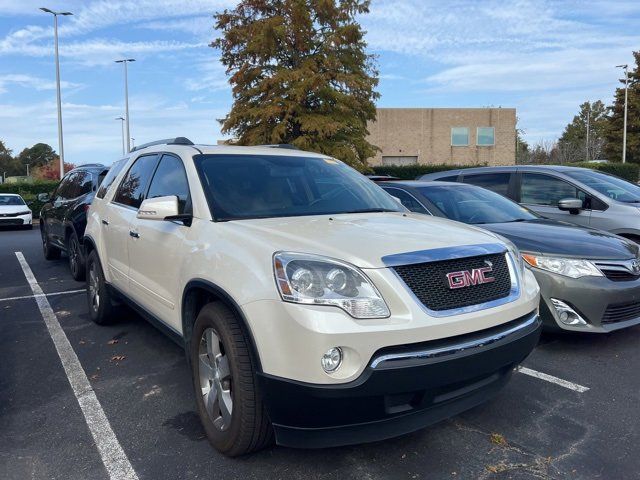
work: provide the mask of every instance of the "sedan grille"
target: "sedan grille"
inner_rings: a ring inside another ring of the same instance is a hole
[[[640,317],[640,302],[630,302],[632,303],[614,304],[608,305],[607,309],[606,309],[602,319],[602,323],[615,323],[634,319]]]
[[[495,254],[398,266],[392,267],[395,271],[423,305],[433,311],[442,311],[472,306],[507,297],[511,291],[511,279],[505,253]],[[451,288],[447,275],[453,272],[462,272],[485,268],[490,265],[492,269],[490,276],[496,280],[484,283],[471,284],[462,288]]]

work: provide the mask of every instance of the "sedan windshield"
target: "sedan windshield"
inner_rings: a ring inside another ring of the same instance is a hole
[[[640,203],[640,187],[622,179],[617,177],[599,172],[588,170],[577,170],[562,172],[570,177],[581,182],[602,194],[620,202],[631,203]]]
[[[396,211],[406,211],[394,199],[371,181],[340,161],[328,158],[257,155],[195,155],[194,160],[215,219],[220,221],[255,218],[284,217],[291,216]]]
[[[0,206],[16,206],[25,205],[25,204],[22,198],[18,196],[8,195],[0,195]]]
[[[447,218],[469,224],[501,223],[533,220],[539,217],[520,205],[494,192],[476,186],[458,184],[437,186],[418,187],[419,192],[433,203]]]

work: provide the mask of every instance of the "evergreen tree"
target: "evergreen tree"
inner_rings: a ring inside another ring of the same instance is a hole
[[[627,142],[626,161],[640,164],[640,50],[633,53],[636,63],[635,67],[629,71],[628,101],[627,120]],[[607,143],[605,151],[608,160],[613,161],[621,161],[622,155],[624,104],[624,77],[621,81],[622,86],[616,89],[614,104],[609,109],[610,114],[608,121],[608,126],[606,136]]]
[[[604,150],[605,140],[608,124],[606,104],[599,100],[592,103],[587,101],[580,105],[580,111],[565,128],[558,142],[558,148],[562,151],[562,155],[564,162],[576,162],[601,158]],[[587,153],[587,123],[589,127],[589,144]]]
[[[361,170],[367,170],[366,160],[375,155],[377,148],[367,141],[367,122],[375,119],[376,109],[374,102],[379,96],[375,89],[378,81],[374,58],[365,51],[364,32],[355,17],[369,11],[370,0],[243,0],[234,9],[215,14],[216,26],[223,34],[210,45],[221,51],[221,60],[230,76],[234,101],[231,111],[222,121],[222,132],[234,135],[237,143],[243,145],[290,143],[302,149],[320,152],[338,158]]]

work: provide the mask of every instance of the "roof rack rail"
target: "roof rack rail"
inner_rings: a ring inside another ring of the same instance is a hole
[[[150,146],[167,144],[165,145],[195,145],[192,141],[185,137],[176,137],[169,139],[164,139],[150,142],[136,146],[131,149],[131,152],[137,151]]]
[[[292,144],[269,144],[265,145],[256,145],[259,147],[278,148],[283,149],[287,149],[298,150],[300,149],[296,146]]]
[[[103,167],[106,165],[99,163],[87,163],[85,164],[81,164],[74,167],[74,169],[78,168],[93,167]]]

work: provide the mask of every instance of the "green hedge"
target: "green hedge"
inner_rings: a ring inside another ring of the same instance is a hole
[[[442,164],[432,165],[387,166],[374,166],[372,169],[376,175],[390,175],[405,180],[412,180],[422,175],[443,171],[477,167],[486,165],[448,165]],[[588,168],[615,175],[631,182],[636,183],[640,180],[640,165],[631,163],[588,163],[585,162],[569,164],[572,166]]]
[[[33,212],[33,217],[38,219],[43,203],[37,200],[37,194],[42,193],[51,193],[59,182],[57,181],[40,181],[33,183],[14,183],[0,184],[0,193],[13,193],[21,195],[30,208]]]
[[[486,166],[486,164],[470,165],[423,164],[423,165],[391,166],[376,166],[372,167],[375,175],[390,175],[405,180],[412,180],[422,175],[443,171]]]
[[[573,166],[587,168],[604,172],[623,178],[636,184],[640,178],[640,165],[631,163],[593,163],[583,162],[581,163],[574,163],[570,165]]]

